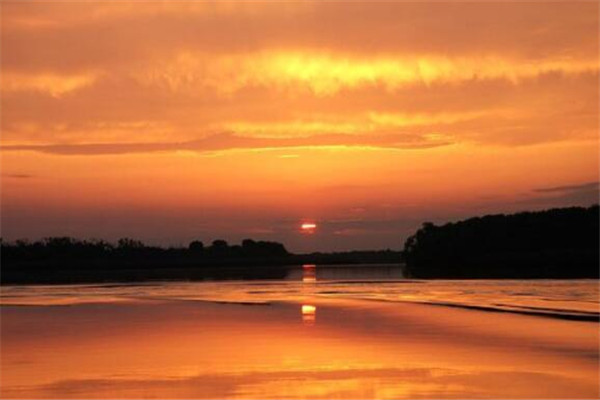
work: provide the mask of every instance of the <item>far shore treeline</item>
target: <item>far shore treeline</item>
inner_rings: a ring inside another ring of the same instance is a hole
[[[61,283],[166,280],[241,279],[273,279],[285,277],[288,272],[287,267],[308,264],[398,264],[401,260],[401,252],[389,250],[299,254],[291,254],[282,243],[244,239],[241,244],[231,245],[224,240],[216,240],[205,246],[202,241],[194,240],[186,247],[171,247],[167,248],[146,245],[140,241],[128,238],[121,239],[116,243],[99,240],[81,240],[68,237],[52,237],[33,242],[19,240],[11,243],[2,241],[1,252],[0,282],[4,284],[15,283]]]
[[[438,226],[427,223],[405,242],[404,255],[406,264],[405,271],[409,277],[419,278],[467,279],[538,278],[599,278],[599,263],[600,229],[598,204],[587,208],[579,207],[554,209],[537,212],[524,212],[511,215],[490,215]]]
[[[197,240],[184,247],[165,248],[147,245],[137,240],[125,238],[113,243],[100,240],[81,240],[68,237],[55,237],[33,242],[23,240],[1,243],[0,284],[114,282],[161,280],[248,279],[271,279],[284,278],[291,266],[306,264],[400,264],[408,278],[472,279],[535,278],[599,278],[599,209],[597,205],[587,208],[577,207],[504,215],[489,215],[438,226],[427,222],[412,236],[406,240],[404,250],[357,251],[329,253],[291,254],[281,243],[246,239],[241,244],[231,245],[224,240],[215,240],[209,246]]]

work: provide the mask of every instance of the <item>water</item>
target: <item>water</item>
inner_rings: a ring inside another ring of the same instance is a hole
[[[4,286],[1,290],[1,398],[498,398],[597,398],[600,394],[598,387],[599,336],[598,329],[599,295],[598,282],[588,280],[566,281],[419,281],[403,279],[398,266],[342,267],[306,266],[290,270],[285,279],[212,282],[159,282],[131,284]]]
[[[403,279],[401,267],[393,265],[358,266],[354,265],[324,266],[307,265],[289,270],[285,279],[238,281],[174,282],[160,282],[136,284],[52,285],[4,286],[0,294],[0,303],[16,305],[73,304],[91,302],[102,302],[129,301],[145,299],[197,300],[238,303],[266,303],[272,301],[303,301],[310,298],[337,298],[428,303],[432,304],[483,307],[515,312],[546,313],[550,315],[597,316],[600,308],[600,293],[598,281],[594,280],[411,280]]]

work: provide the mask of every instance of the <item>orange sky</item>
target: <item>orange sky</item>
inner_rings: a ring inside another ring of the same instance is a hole
[[[89,238],[137,237],[150,243],[185,244],[194,238],[208,242],[221,237],[234,242],[246,237],[283,241],[294,251],[402,247],[404,239],[426,220],[441,222],[483,213],[590,204],[598,199],[599,11],[598,2],[401,2],[234,1],[158,2],[51,2],[1,0],[1,88],[2,236],[9,239],[65,235]],[[313,235],[301,235],[299,227],[306,220],[320,225]]]

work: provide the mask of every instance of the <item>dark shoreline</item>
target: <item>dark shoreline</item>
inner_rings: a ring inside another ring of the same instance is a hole
[[[600,220],[598,204],[588,207],[559,208],[542,211],[489,215],[438,225],[427,223],[405,242],[404,255],[407,267],[406,272],[409,277],[425,279],[467,279],[471,278],[496,279],[508,279],[512,278],[531,279],[555,278],[559,279],[600,278]]]
[[[599,205],[584,208],[576,207],[512,214],[488,215],[441,225],[427,223],[406,241],[403,251],[386,250],[299,254],[289,253],[282,243],[244,239],[241,244],[231,245],[220,239],[207,246],[195,239],[187,247],[167,248],[146,245],[138,240],[123,237],[116,244],[100,240],[83,240],[66,237],[54,237],[35,242],[19,241],[12,243],[2,242],[0,273],[0,284],[124,282],[138,282],[162,280],[222,280],[283,279],[292,267],[306,264],[323,265],[341,265],[394,264],[403,265],[403,276],[412,279],[600,279]]]
[[[371,266],[394,265],[399,267],[403,266],[398,252],[382,252],[383,256],[353,257],[328,254],[310,255],[289,255],[284,257],[270,258],[222,259],[213,258],[199,259],[154,259],[142,258],[133,260],[113,259],[45,260],[5,263],[3,258],[0,270],[0,285],[21,284],[60,284],[171,281],[236,280],[262,280],[283,279],[294,269],[300,268],[304,265],[336,266],[341,265],[367,269]]]

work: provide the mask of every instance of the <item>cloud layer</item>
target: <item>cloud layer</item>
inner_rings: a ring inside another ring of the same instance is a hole
[[[319,2],[85,2],[9,2],[1,6],[1,133],[3,214],[14,212],[3,231],[33,235],[61,230],[40,222],[25,233],[23,219],[34,214],[55,222],[75,208],[79,216],[101,197],[114,216],[134,203],[154,210],[161,221],[181,200],[202,208],[240,207],[239,198],[259,216],[247,229],[270,233],[278,221],[316,217],[326,220],[345,218],[349,209],[364,209],[361,227],[345,227],[328,245],[345,247],[339,237],[354,237],[358,243],[373,234],[372,245],[396,243],[391,229],[374,230],[370,221],[405,219],[410,226],[415,215],[450,217],[466,210],[487,209],[486,198],[498,199],[497,209],[506,209],[530,197],[532,188],[565,186],[598,180],[597,155],[600,70],[598,2]],[[367,188],[324,195],[321,186]],[[151,181],[164,190],[154,194],[138,185]],[[259,221],[275,207],[281,211],[267,224]],[[42,199],[62,206],[35,211]],[[18,176],[39,176],[45,179],[11,179]],[[240,233],[231,227],[221,231],[234,235]],[[98,186],[113,196],[100,197]],[[567,197],[551,204],[571,204]]]

